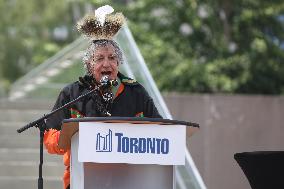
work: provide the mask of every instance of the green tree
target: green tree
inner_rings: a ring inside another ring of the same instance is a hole
[[[8,1],[4,0],[0,0],[0,78],[0,85],[8,87],[8,85],[19,77],[31,70],[30,69],[39,64],[60,50],[65,45],[69,43],[74,39],[73,29],[71,26],[74,22],[71,10],[72,7],[64,1],[51,0],[47,1],[29,0],[22,1],[18,0]],[[67,35],[63,38],[57,38],[55,32],[61,29],[64,35],[64,31]]]
[[[284,93],[284,54],[281,45],[284,41],[284,23],[283,19],[284,9],[284,2],[279,0],[271,1],[245,0],[232,1],[226,0],[211,1],[207,0],[176,0],[178,1],[164,0],[157,1],[149,0],[135,1],[127,6],[124,11],[129,19],[130,26],[155,79],[162,90],[171,91],[181,91],[217,93],[252,93],[275,94]]]
[[[85,0],[76,1],[56,0],[30,0],[22,1],[16,0],[10,1],[0,0],[0,87],[7,86],[12,82],[35,66],[41,63],[77,37],[78,35],[74,28],[74,24],[84,13],[86,8],[95,8],[104,4],[110,4],[118,11],[122,11],[128,19],[128,23],[147,63],[160,89],[164,91],[173,91],[207,93],[247,93],[284,94],[284,55],[283,51],[284,37],[284,2],[280,0],[269,1],[249,0],[218,0],[214,1],[204,0],[138,0],[121,0],[117,1]],[[67,30],[68,34],[67,38],[61,39],[56,38],[54,32],[58,29]]]

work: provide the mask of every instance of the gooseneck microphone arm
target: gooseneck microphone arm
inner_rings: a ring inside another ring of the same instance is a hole
[[[80,96],[73,100],[58,108],[47,114],[46,114],[40,118],[32,122],[31,122],[25,126],[17,130],[18,133],[20,133],[30,128],[31,127],[39,127],[42,125],[39,123],[45,123],[45,121],[47,118],[61,110],[70,106],[83,98],[84,98],[89,95],[93,93],[98,90],[98,87],[95,88],[88,92]]]
[[[52,115],[63,109],[68,107],[74,104],[80,100],[95,92],[96,92],[103,88],[111,86],[115,86],[117,85],[117,81],[115,80],[110,80],[108,77],[106,78],[103,77],[100,82],[100,84],[95,86],[94,88],[90,86],[88,87],[90,90],[90,91],[84,94],[79,96],[75,99],[58,108],[36,120],[17,130],[18,133],[20,133],[30,128],[31,127],[41,127],[39,126],[43,124],[41,123],[45,123],[45,120]]]
[[[98,92],[101,88],[106,87],[113,85],[113,81],[107,80],[106,81],[106,82],[99,85],[97,85],[93,88],[94,87],[89,86],[90,91],[84,94],[79,96],[75,99],[58,108],[36,120],[31,122],[23,127],[17,130],[18,133],[21,133],[26,130],[32,127],[36,127],[39,128],[40,132],[40,155],[39,170],[38,185],[38,189],[43,189],[43,179],[42,175],[43,155],[43,143],[44,133],[47,128],[46,125],[46,119],[52,115],[68,107],[91,94],[95,92]]]

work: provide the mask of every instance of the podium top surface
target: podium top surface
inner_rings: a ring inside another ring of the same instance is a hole
[[[95,122],[114,123],[124,123],[143,124],[151,124],[170,125],[182,125],[191,127],[195,127],[199,128],[199,124],[190,122],[174,120],[158,118],[150,118],[132,117],[86,117],[82,118],[79,118],[65,119],[64,118],[63,123],[78,122]]]

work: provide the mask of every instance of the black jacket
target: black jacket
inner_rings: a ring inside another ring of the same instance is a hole
[[[147,93],[143,86],[134,80],[126,77],[119,73],[118,76],[124,86],[124,91],[114,99],[110,110],[111,116],[126,117],[135,117],[139,115],[141,117],[157,118],[161,118],[161,117],[156,108],[151,97]],[[53,115],[47,119],[47,128],[53,128],[59,130],[61,129],[61,124],[63,119],[67,119],[75,116],[71,114],[75,113],[80,114],[76,117],[100,117],[101,113],[97,111],[96,104],[95,95],[89,95],[70,107],[63,110]],[[73,83],[66,86],[60,93],[54,106],[53,110],[75,99],[79,96],[89,91],[88,89],[87,89],[77,81]]]

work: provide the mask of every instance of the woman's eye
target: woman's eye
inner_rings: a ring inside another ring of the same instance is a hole
[[[111,60],[115,60],[116,58],[116,56],[110,56],[109,59]]]
[[[99,58],[95,58],[95,62],[100,61],[104,60],[103,59],[102,57],[97,57]]]

